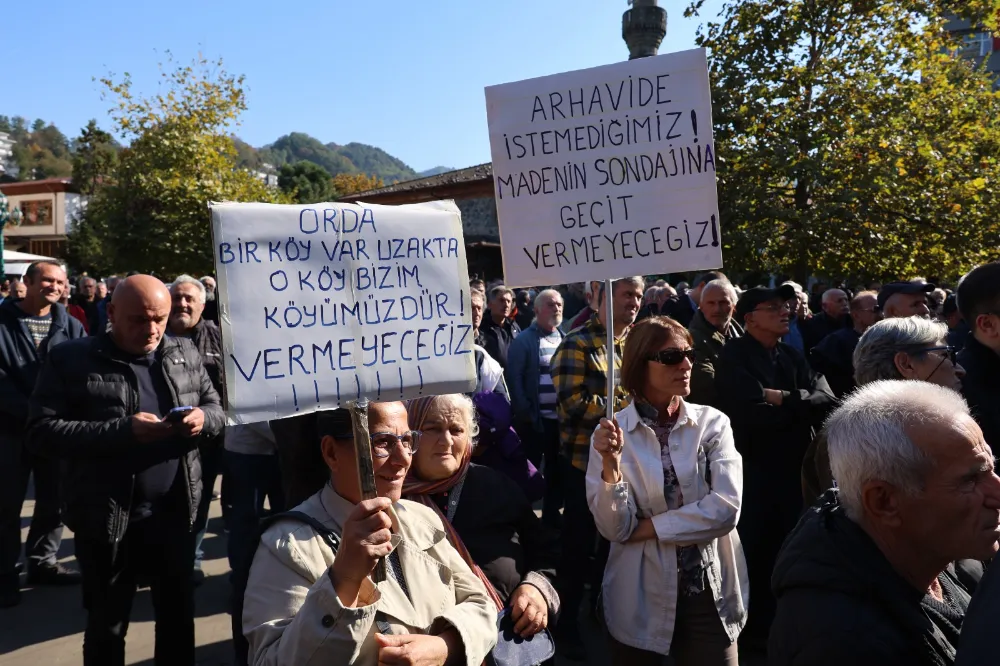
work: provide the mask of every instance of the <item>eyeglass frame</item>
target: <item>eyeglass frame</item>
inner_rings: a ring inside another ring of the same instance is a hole
[[[664,350],[648,355],[646,360],[650,362],[655,362],[666,367],[676,367],[680,365],[687,359],[693,365],[697,358],[696,352],[693,348],[683,349],[670,349]],[[664,354],[682,354],[681,359],[676,363],[667,363],[659,358]]]
[[[791,313],[798,307],[798,300],[795,298],[795,306],[792,305],[792,300],[786,301],[778,305],[770,307],[756,307],[750,312],[757,312],[780,313],[784,311]]]
[[[370,442],[373,458],[382,459],[387,459],[392,455],[392,451],[398,448],[402,449],[405,454],[411,456],[418,450],[421,431],[413,430],[399,434],[388,432],[379,432],[370,434]],[[384,455],[380,454],[380,449],[375,441],[377,437],[393,437],[397,442],[389,448],[384,448]],[[405,436],[409,436],[413,439],[408,451],[403,441]]]
[[[957,356],[958,348],[950,345],[933,347],[918,349],[911,351],[903,349],[902,351],[913,356],[920,356],[932,352],[945,351],[946,355],[942,357],[940,361],[923,381],[928,381],[940,368],[946,360],[950,360],[953,366],[958,366]]]

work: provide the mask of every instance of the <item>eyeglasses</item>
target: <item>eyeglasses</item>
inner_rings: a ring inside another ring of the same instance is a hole
[[[417,450],[419,443],[420,431],[409,431],[399,435],[387,432],[373,433],[371,436],[371,445],[374,458],[383,459],[388,458],[396,446],[399,446],[405,454],[411,455]]]
[[[771,313],[790,312],[797,307],[797,302],[793,306],[789,301],[781,304],[772,304],[756,308],[752,311],[762,311]]]
[[[934,347],[922,349],[914,353],[920,355],[933,352],[943,351],[947,353],[947,357],[953,364],[957,364],[957,348],[953,346],[937,346],[939,347]]]
[[[696,352],[692,349],[684,350],[663,350],[649,356],[648,360],[652,362],[656,362],[666,366],[673,366],[680,365],[686,359],[692,363],[696,360]]]

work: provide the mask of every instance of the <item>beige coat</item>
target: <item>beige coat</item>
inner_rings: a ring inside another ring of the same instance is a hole
[[[395,634],[435,634],[449,627],[457,628],[465,647],[465,664],[479,666],[497,641],[497,612],[483,585],[449,543],[438,516],[431,509],[402,499],[392,507],[393,545],[399,551],[403,577],[411,593],[412,601],[392,578],[376,586],[367,578],[361,590],[358,608],[347,608],[340,602],[327,573],[335,558],[333,551],[309,525],[283,520],[270,527],[262,536],[250,573],[244,604],[243,631],[250,644],[250,663],[256,666],[323,666],[377,663],[377,648],[374,640],[376,612],[385,616]],[[355,506],[327,487],[295,508],[317,519],[341,535],[345,520]]]
[[[742,460],[734,445],[729,418],[714,408],[682,402],[678,418],[669,436],[670,456],[682,490],[685,505],[669,511],[665,497],[661,447],[652,429],[643,423],[633,403],[615,415],[625,437],[621,461],[622,480],[616,484],[605,483],[602,478],[603,461],[592,445],[586,481],[589,505],[599,532],[612,543],[603,581],[603,602],[608,631],[622,644],[669,655],[675,627],[678,589],[677,546],[695,545],[699,547],[721,623],[731,641],[735,642],[746,621],[749,594],[746,564],[736,527],[742,499]],[[641,518],[651,518],[658,539],[626,543]]]

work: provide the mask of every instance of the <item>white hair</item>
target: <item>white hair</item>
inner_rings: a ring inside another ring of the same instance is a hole
[[[736,290],[732,284],[727,280],[721,280],[717,279],[709,282],[705,285],[702,291],[702,299],[704,299],[704,294],[710,289],[719,289],[724,291],[734,305],[738,302],[738,296]]]
[[[902,318],[892,318],[879,321],[867,329],[858,342],[853,355],[856,382],[860,385],[867,384],[878,380],[903,379],[895,363],[895,358],[898,353],[905,352],[912,356],[919,355],[923,349],[933,346],[946,339],[948,331],[947,325],[917,316]]]
[[[470,446],[474,446],[479,433],[479,427],[477,419],[475,406],[471,398],[464,394],[444,394],[434,397],[429,409],[437,409],[449,406],[457,408],[461,414],[468,430],[470,441]]]
[[[789,280],[782,283],[780,286],[792,286],[797,293],[804,293],[803,287],[798,283],[794,281]]]
[[[533,302],[533,307],[537,310],[546,298],[556,296],[561,303],[562,301],[562,295],[556,289],[545,289],[538,293]]]
[[[932,423],[950,423],[969,415],[969,409],[963,398],[953,390],[925,382],[912,380],[881,380],[863,386],[845,398],[838,409],[830,416],[825,425],[831,470],[840,490],[840,500],[850,518],[856,522],[863,516],[862,491],[867,482],[877,480],[888,482],[908,494],[918,494],[923,490],[926,473],[934,461],[907,436],[907,428],[919,427]]]
[[[205,285],[197,279],[189,275],[184,274],[177,277],[171,285],[171,293],[173,288],[181,284],[191,284],[196,286],[199,296],[199,302],[204,305],[206,302],[207,293]]]

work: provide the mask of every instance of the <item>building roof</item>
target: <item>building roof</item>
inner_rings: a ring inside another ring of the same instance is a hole
[[[493,195],[493,177],[492,162],[466,168],[447,172],[428,177],[395,183],[384,187],[356,193],[340,198],[340,201],[352,202],[361,201],[376,203],[397,203],[427,201],[449,198],[468,198]]]
[[[50,178],[41,180],[19,181],[0,184],[0,191],[9,196],[26,195],[45,193],[66,192],[77,192],[72,183],[72,178]]]

